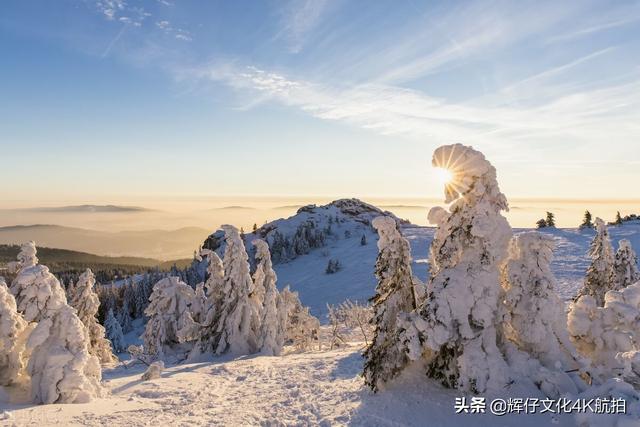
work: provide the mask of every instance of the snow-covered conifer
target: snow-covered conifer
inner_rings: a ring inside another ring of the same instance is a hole
[[[257,239],[252,242],[256,249],[255,257],[257,264],[253,277],[255,289],[264,289],[263,303],[261,309],[261,313],[260,332],[258,338],[258,343],[259,349],[263,354],[276,356],[281,353],[285,337],[285,331],[281,316],[279,316],[278,305],[279,294],[276,286],[277,276],[273,269],[268,244],[263,240]]]
[[[310,314],[309,308],[302,305],[297,293],[290,290],[288,285],[280,293],[283,305],[287,312],[286,319],[286,340],[299,350],[306,350],[310,348],[313,343],[318,341],[319,337],[318,335],[320,326],[320,322],[317,318]]]
[[[129,317],[135,316],[136,310],[136,297],[135,288],[139,285],[131,278],[127,284],[126,281],[123,287],[122,297],[123,303],[123,310],[127,313]],[[125,333],[129,331],[125,331]]]
[[[141,282],[138,282],[134,288],[135,312],[135,318],[140,318],[144,316],[144,311],[148,304],[148,297],[145,291],[146,284],[150,280],[150,276],[147,272]]]
[[[133,320],[130,315],[130,311],[129,302],[125,299],[122,306],[117,311],[117,317],[118,321],[121,326],[123,333],[127,333],[134,329],[132,324]]]
[[[21,254],[25,255],[19,261],[22,267],[18,270],[18,274],[11,284],[11,291],[15,298],[18,310],[24,317],[27,322],[38,322],[42,319],[49,316],[67,303],[66,297],[65,293],[56,277],[50,273],[46,266],[32,263],[37,261],[35,254],[35,248],[32,241],[23,246]]]
[[[27,350],[31,353],[28,364],[28,372],[31,377],[31,392],[34,403],[85,403],[101,394],[101,371],[99,359],[89,353],[89,334],[72,307],[62,302],[57,310],[48,312],[48,316],[41,319],[29,337],[27,344]],[[55,298],[57,294],[53,294],[51,298]]]
[[[255,301],[250,297],[253,290],[253,282],[250,275],[248,257],[242,240],[236,228],[230,225],[223,225],[226,245],[223,261],[224,268],[223,291],[223,300],[217,315],[216,328],[216,334],[213,351],[217,354],[229,353],[238,355],[255,353],[258,349],[257,339],[259,332],[256,328],[255,315],[256,317]]]
[[[19,273],[21,269],[35,266],[38,262],[37,253],[35,242],[30,241],[21,245],[21,249],[17,256],[17,261],[8,263],[9,271],[13,273]]]
[[[638,269],[638,261],[637,256],[631,245],[630,241],[626,239],[619,240],[619,247],[615,255],[614,263],[615,281],[614,287],[616,290],[624,288],[640,280],[640,273]]]
[[[62,280],[60,280],[61,288],[62,286],[65,291],[65,293],[68,301],[70,300],[73,294],[74,288],[74,283],[73,281],[70,277],[66,286]]]
[[[386,382],[396,376],[409,361],[406,349],[401,341],[398,320],[399,315],[409,313],[417,308],[411,265],[411,258],[409,242],[403,237],[397,227],[395,219],[385,216],[381,216],[374,219],[372,224],[379,234],[378,246],[379,252],[376,263],[375,272],[378,282],[375,296],[371,299],[374,311],[375,333],[372,343],[365,352],[364,374],[367,385],[376,391]]]
[[[202,323],[204,319],[206,299],[205,286],[205,282],[201,282],[196,285],[193,299],[191,303],[191,312],[193,320],[198,323]]]
[[[283,347],[287,338],[287,334],[289,322],[289,312],[287,304],[282,294],[278,293],[276,301],[277,318],[276,319],[278,325],[277,329],[279,334],[281,334],[281,338],[278,338],[278,342],[282,342]]]
[[[592,296],[586,295],[579,298],[570,306],[568,318],[568,330],[579,352],[590,360],[595,372],[609,376],[617,376],[623,368],[624,359],[633,359],[630,352],[640,351],[640,281],[618,291],[610,291],[606,293],[604,306],[600,308]],[[635,373],[635,381],[640,380],[640,375]],[[621,357],[621,353],[628,353]]]
[[[431,276],[426,299],[413,323],[414,330],[408,325],[406,337],[411,348],[410,357],[415,358],[425,354],[428,375],[441,381],[444,385],[474,392],[483,392],[490,389],[502,389],[510,378],[507,364],[497,344],[497,313],[500,293],[499,266],[504,259],[512,231],[501,211],[507,209],[507,200],[498,187],[495,169],[481,153],[468,146],[456,144],[439,147],[433,155],[433,166],[448,168],[454,177],[445,187],[446,203],[451,203],[448,210],[434,207],[429,214],[429,221],[438,225],[430,250],[430,263]],[[418,337],[423,345],[423,352],[416,350]]]
[[[193,356],[203,353],[215,352],[215,342],[218,335],[218,322],[224,297],[224,267],[222,261],[216,253],[207,249],[203,249],[199,255],[205,256],[208,262],[207,267],[207,279],[204,286],[206,296],[201,317],[198,341],[195,346]]]
[[[23,245],[25,255],[21,260],[21,267],[17,276],[12,283],[11,290],[16,298],[17,309],[28,322],[39,322],[27,340],[27,351],[30,355],[27,370],[31,378],[32,397],[35,403],[75,403],[85,402],[100,394],[101,389],[100,385],[101,373],[99,359],[89,352],[90,344],[89,334],[73,308],[67,304],[66,295],[57,279],[51,274],[46,266],[36,264],[35,247],[32,243]]]
[[[24,376],[27,359],[26,348],[26,341],[31,328],[17,311],[15,300],[6,285],[4,278],[0,276],[0,386],[7,386],[19,382]]]
[[[123,331],[120,324],[114,314],[112,309],[109,309],[108,313],[105,320],[105,335],[110,341],[112,345],[114,352],[120,353],[126,350],[126,345],[124,341]]]
[[[89,349],[90,353],[98,357],[101,363],[111,363],[115,361],[110,342],[105,337],[105,328],[99,324],[96,317],[100,303],[97,295],[94,290],[95,282],[95,277],[91,270],[87,269],[79,278],[72,290],[70,304],[76,311],[79,318],[86,328],[90,339]]]
[[[591,295],[595,300],[596,304],[600,307],[604,305],[604,297],[607,291],[614,289],[615,285],[614,258],[614,252],[609,237],[607,227],[602,219],[596,217],[595,224],[596,234],[590,245],[589,256],[591,259],[591,263],[587,271],[583,286],[577,295],[576,299],[584,295]]]
[[[565,372],[577,370],[584,366],[582,359],[573,345],[567,331],[567,320],[564,308],[564,304],[555,291],[555,279],[550,268],[554,243],[551,237],[535,232],[527,232],[514,237],[510,242],[508,257],[502,268],[503,305],[502,328],[505,340],[513,345],[515,350],[507,346],[507,353],[509,361],[515,369],[531,378],[549,397],[557,397],[566,392],[576,392],[577,390]],[[532,363],[531,358],[536,360],[541,364]]]
[[[191,317],[190,304],[194,296],[193,289],[177,277],[169,277],[159,281],[154,287],[150,299],[150,303],[144,313],[149,317],[143,336],[144,347],[147,354],[156,355],[161,359],[176,351],[185,351],[181,344],[194,339],[197,332],[197,326]]]

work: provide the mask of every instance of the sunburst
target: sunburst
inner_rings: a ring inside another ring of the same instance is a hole
[[[447,195],[460,193],[465,169],[468,165],[466,164],[468,160],[466,156],[455,145],[452,150],[440,151],[440,155],[433,158],[433,162],[435,179],[445,187],[445,192]]]
[[[435,180],[439,182],[440,184],[445,185],[449,183],[453,178],[453,175],[450,170],[440,167],[435,167],[433,170]]]

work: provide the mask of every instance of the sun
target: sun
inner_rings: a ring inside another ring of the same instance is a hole
[[[435,167],[434,170],[434,176],[437,181],[441,184],[446,185],[444,184],[448,184],[452,181],[453,177],[453,176],[452,172],[448,169],[440,167]]]

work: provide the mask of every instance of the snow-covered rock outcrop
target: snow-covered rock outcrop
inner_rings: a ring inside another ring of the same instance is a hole
[[[296,214],[286,219],[279,219],[268,223],[262,226],[255,231],[244,235],[244,242],[247,248],[254,239],[259,238],[265,240],[269,246],[274,264],[290,261],[315,249],[326,246],[330,241],[350,236],[360,239],[364,230],[371,234],[373,230],[371,224],[374,218],[381,216],[390,216],[402,224],[409,224],[395,217],[391,212],[384,211],[372,205],[356,199],[340,199],[325,205],[309,205],[299,208]],[[202,247],[219,252],[224,251],[224,232],[219,230],[208,237]]]

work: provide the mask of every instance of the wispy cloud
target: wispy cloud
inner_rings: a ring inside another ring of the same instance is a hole
[[[388,65],[377,78],[378,82],[397,84],[433,74],[451,66],[457,66],[471,60],[489,56],[548,30],[576,11],[576,6],[554,3],[542,3],[533,5],[527,2],[517,3],[501,3],[497,5],[489,6],[484,2],[470,2],[453,8],[441,15],[427,13],[417,19],[400,41],[393,40],[394,43],[377,53],[369,52],[368,56],[377,57]]]
[[[178,40],[187,41],[192,41],[192,36],[190,32],[186,30],[179,28],[174,27],[168,20],[162,20],[156,22],[156,27],[162,31],[167,35],[171,36]]]
[[[303,48],[306,42],[306,39],[311,31],[317,26],[324,13],[328,10],[329,0],[303,0],[301,1],[289,1],[284,7],[282,11],[282,29],[275,38],[284,38],[288,44],[288,48],[291,53],[299,53]]]
[[[144,8],[135,6],[130,6],[128,2],[124,0],[98,0],[95,5],[99,13],[101,13],[108,21],[117,21],[138,27],[142,26],[143,23],[151,14],[147,12]]]
[[[517,108],[483,104],[457,103],[429,96],[421,92],[389,85],[369,84],[345,89],[304,81],[290,79],[280,74],[252,67],[238,68],[227,64],[195,72],[201,77],[224,83],[238,90],[247,91],[249,96],[259,95],[264,100],[275,101],[301,110],[320,119],[341,121],[385,135],[403,135],[421,140],[436,142],[462,140],[468,143],[479,143],[504,149],[521,141],[538,141],[542,144],[557,144],[561,140],[585,144],[600,143],[605,139],[635,139],[640,128],[640,107],[640,77],[626,84],[602,89],[566,94],[537,107]]]
[[[596,33],[629,25],[640,20],[640,15],[633,16],[628,16],[611,21],[603,22],[592,25],[558,35],[554,36],[548,38],[547,42],[550,43],[565,42],[588,36]]]

